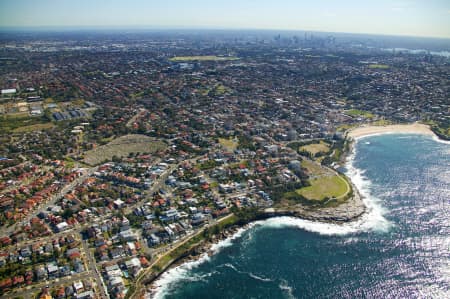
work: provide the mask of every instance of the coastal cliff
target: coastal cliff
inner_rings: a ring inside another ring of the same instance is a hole
[[[290,216],[313,221],[336,223],[338,224],[353,221],[361,217],[366,212],[366,207],[360,196],[359,192],[356,191],[352,197],[345,202],[333,207],[311,208],[307,208],[300,206],[296,206],[289,209],[282,209],[268,208],[263,211],[260,219],[272,217],[285,216]]]

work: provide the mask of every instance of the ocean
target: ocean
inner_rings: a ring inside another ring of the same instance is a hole
[[[387,134],[359,139],[347,164],[345,171],[360,191],[368,208],[368,213],[356,222],[340,225],[319,223],[287,217],[279,217],[253,223],[250,227],[240,230],[235,236],[214,246],[215,255],[182,265],[167,272],[156,282],[157,288],[154,298],[450,298],[450,144],[422,135]]]

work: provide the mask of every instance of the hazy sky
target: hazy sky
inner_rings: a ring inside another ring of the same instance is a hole
[[[80,26],[95,27],[137,27],[205,28],[264,29],[312,30],[338,32],[371,33],[399,35],[450,37],[450,0],[225,0],[66,0],[0,0],[0,27],[76,27]]]

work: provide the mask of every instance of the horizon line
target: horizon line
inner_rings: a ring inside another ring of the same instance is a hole
[[[97,30],[102,31],[113,30],[111,31],[130,30],[155,30],[172,31],[176,30],[187,31],[264,31],[271,32],[269,31],[292,32],[306,32],[326,34],[326,33],[333,34],[341,34],[364,35],[394,37],[436,39],[450,40],[450,36],[436,36],[414,35],[391,34],[385,33],[361,32],[330,31],[318,30],[297,29],[275,28],[241,28],[219,27],[193,27],[171,26],[138,25],[102,25],[98,26],[86,25],[70,25],[66,26],[48,25],[43,26],[0,26],[0,32],[9,32],[20,31],[31,32],[35,31],[44,32],[57,32],[80,31],[93,31]]]

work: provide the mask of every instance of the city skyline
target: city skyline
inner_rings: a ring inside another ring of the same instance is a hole
[[[315,2],[284,0],[275,2],[266,0],[258,1],[243,1],[231,0],[226,3],[201,0],[190,1],[170,0],[163,3],[156,1],[133,0],[125,2],[116,0],[107,1],[103,0],[91,1],[83,0],[75,2],[64,0],[59,1],[45,0],[39,1],[39,5],[30,0],[3,0],[0,5],[0,29],[17,28],[125,28],[216,29],[257,29],[296,30],[413,36],[450,38],[450,3],[442,0],[423,1],[413,0],[391,1],[384,0],[375,2],[349,0],[339,1],[320,0]]]

